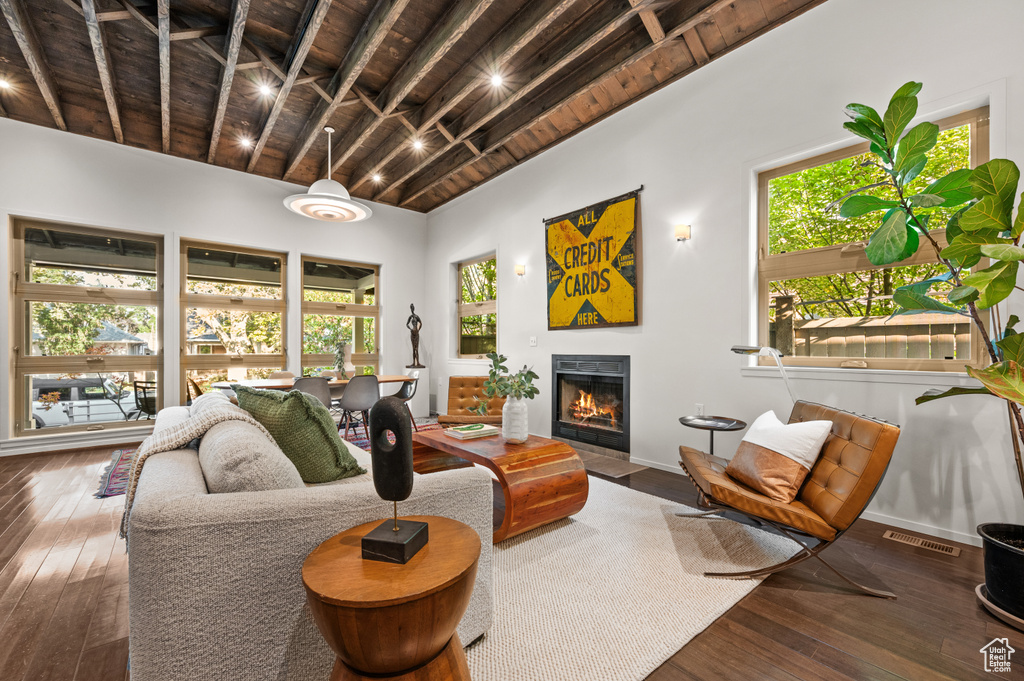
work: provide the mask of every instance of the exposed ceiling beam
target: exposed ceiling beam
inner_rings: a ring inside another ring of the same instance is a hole
[[[569,8],[575,0],[539,0],[529,4],[526,8],[515,15],[509,23],[468,63],[451,79],[429,98],[412,118],[422,131],[439,122],[442,117],[480,86],[488,82],[488,67],[500,73],[509,61]],[[351,189],[355,189],[380,171],[398,155],[408,145],[409,137],[399,130],[368,155],[353,174]]]
[[[67,130],[67,125],[61,109],[59,91],[47,65],[36,33],[30,22],[22,0],[0,0],[0,7],[26,61],[34,79],[57,127],[62,130]]]
[[[170,31],[169,41],[190,40],[207,37],[227,35],[227,30],[224,26],[216,25],[189,29],[183,29],[175,31]]]
[[[645,9],[640,11],[639,15],[645,27],[653,42],[657,43],[665,38],[665,32],[661,24],[654,11],[650,9]],[[644,0],[629,0],[634,7],[638,7],[644,4]]]
[[[331,5],[331,0],[311,0],[312,6],[305,24],[300,26],[289,61],[288,71],[280,87],[272,107],[265,120],[258,139],[255,145],[247,168],[247,172],[253,172],[273,130],[275,124],[283,109],[285,102],[302,70],[303,64]]]
[[[211,134],[211,140],[208,155],[208,163],[213,163],[215,159],[231,89],[235,73],[250,2],[250,0],[235,0],[229,36],[226,43],[225,64],[222,70],[222,75],[218,98],[214,113],[214,119]]]
[[[385,117],[396,109],[417,84],[430,72],[451,48],[466,34],[477,20],[495,0],[456,0],[455,4],[434,27],[376,99],[377,106]],[[349,158],[351,154],[363,144],[382,122],[383,118],[369,111],[364,113],[344,135],[333,151],[333,168],[326,169],[328,177]]]
[[[307,121],[292,148],[284,175],[287,180],[300,165],[315,141],[345,98],[410,0],[378,0],[363,24],[327,88],[330,97],[327,101],[319,103]]]
[[[698,9],[684,3],[665,12],[663,19],[672,20],[672,26],[661,43],[649,43],[644,37],[633,34],[574,70],[538,97],[499,122],[482,137],[481,154],[474,157],[468,150],[459,150],[444,162],[434,167],[411,183],[399,201],[399,205],[406,205],[486,155],[494,152],[518,134],[592,87],[598,82],[654,52],[669,40],[674,40],[706,20],[735,0],[715,0]]]
[[[112,68],[102,28],[97,18],[94,0],[82,0],[83,13],[98,72],[102,90],[107,107],[115,139],[119,143],[124,143],[124,139],[120,119],[117,98],[116,87],[113,79]]]
[[[169,154],[171,145],[170,100],[170,27],[169,0],[157,0],[158,14],[158,43],[160,94],[161,128],[162,149],[164,154]]]
[[[596,45],[632,19],[637,10],[625,0],[619,0],[604,5],[583,20],[582,24],[568,28],[560,40],[554,39],[552,50],[543,52],[528,66],[522,77],[523,85],[495,102],[493,98],[483,97],[463,115],[461,128],[453,133],[456,139],[424,155],[411,157],[394,172],[389,174],[388,183],[375,195],[378,199],[426,168],[467,139],[483,126],[534,91],[557,73],[583,56]]]
[[[682,36],[696,63],[702,65],[706,64],[710,61],[710,57],[702,40],[695,27],[683,32]]]

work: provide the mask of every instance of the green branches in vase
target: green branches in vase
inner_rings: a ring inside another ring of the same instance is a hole
[[[533,399],[541,391],[531,383],[540,377],[532,369],[524,365],[522,369],[514,374],[509,374],[506,364],[507,357],[493,352],[485,355],[491,362],[488,378],[483,382],[483,390],[488,399],[495,397],[510,397],[518,399]],[[478,404],[471,411],[481,416],[487,415],[487,401],[475,397]]]

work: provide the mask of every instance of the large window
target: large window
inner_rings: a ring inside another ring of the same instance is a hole
[[[458,264],[457,282],[458,300],[458,356],[465,358],[483,358],[488,352],[496,352],[497,311],[496,259],[493,255],[483,258]]]
[[[188,381],[194,381],[204,392],[215,382],[264,377],[285,366],[285,255],[242,247],[190,241],[181,241],[181,290],[182,368],[185,380],[181,384],[182,401],[187,397]]]
[[[758,319],[760,344],[778,348],[792,365],[952,371],[962,371],[964,364],[978,360],[983,346],[966,318],[942,314],[891,315],[896,310],[891,297],[896,288],[946,271],[931,248],[923,247],[911,258],[894,266],[876,267],[868,261],[863,247],[878,226],[878,213],[849,219],[839,217],[839,205],[853,191],[886,179],[865,143],[759,173]],[[926,166],[913,183],[912,188],[920,191],[933,181],[958,168],[973,167],[988,160],[988,111],[985,107],[936,122],[942,131]],[[887,199],[893,188],[878,186],[870,192]],[[946,219],[937,208],[931,224],[945,224]],[[936,240],[945,247],[944,230],[933,230]],[[942,298],[946,291],[935,286],[931,295]]]
[[[314,375],[324,370],[334,370],[338,363],[338,349],[343,342],[351,351],[351,359],[357,374],[379,373],[379,349],[378,328],[380,304],[379,293],[379,266],[330,260],[321,258],[302,257],[303,300],[302,305],[303,327],[302,365],[304,374]]]
[[[160,405],[159,392],[163,357],[159,343],[161,336],[163,239],[146,235],[23,219],[12,222],[11,263],[13,277],[12,336],[14,367],[11,401],[15,436],[52,432],[99,430],[134,424],[137,419],[150,417]]]

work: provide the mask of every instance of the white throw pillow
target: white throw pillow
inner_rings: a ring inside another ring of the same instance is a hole
[[[804,480],[818,458],[833,425],[831,421],[812,421],[784,424],[770,411],[757,418],[747,431],[735,455],[726,468],[726,472],[729,476],[775,500],[788,503],[795,498]]]

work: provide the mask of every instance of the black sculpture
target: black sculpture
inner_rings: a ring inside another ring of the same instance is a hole
[[[423,522],[398,519],[397,502],[409,498],[413,488],[413,461],[411,424],[403,401],[394,397],[385,397],[377,402],[370,410],[369,417],[372,474],[375,490],[381,498],[394,503],[394,517],[375,528],[362,538],[362,557],[366,559],[405,564],[428,542],[428,525]],[[393,444],[388,436],[395,438]]]
[[[411,313],[407,321],[407,327],[410,331],[413,355],[412,363],[405,368],[426,368],[419,362],[419,334],[422,327],[422,320],[415,312],[414,304],[410,304]]]

